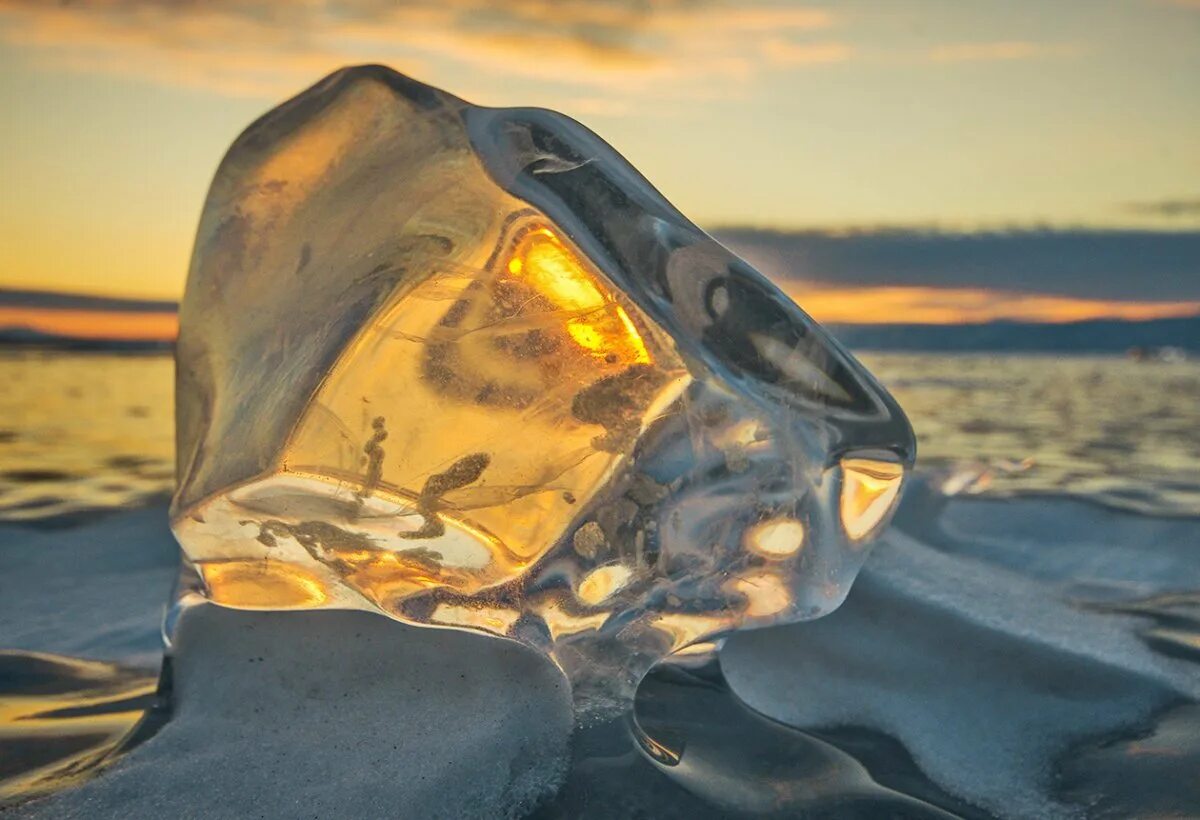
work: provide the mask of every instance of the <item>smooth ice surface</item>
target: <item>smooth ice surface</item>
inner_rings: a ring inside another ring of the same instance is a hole
[[[162,650],[160,624],[178,569],[178,549],[167,526],[164,503],[140,509],[110,514],[78,526],[46,529],[12,524],[0,524],[0,649],[33,651],[157,666]]]
[[[901,519],[912,535],[894,527],[880,542],[844,606],[827,619],[800,627],[784,626],[733,637],[724,648],[721,662],[730,685],[750,706],[777,720],[800,727],[862,726],[899,739],[927,775],[961,797],[1003,817],[1075,817],[1082,813],[1056,799],[1056,764],[1072,745],[1151,720],[1156,712],[1179,702],[1200,699],[1200,678],[1194,665],[1147,644],[1147,623],[1113,609],[1113,600],[1136,602],[1145,594],[1198,586],[1193,554],[1200,521],[1144,518],[1067,500],[934,502],[923,506],[919,497]],[[1091,795],[1121,791],[1092,778]],[[1123,764],[1133,774],[1143,765],[1134,753]],[[1137,797],[1120,804],[1126,813],[1138,807]]]
[[[568,117],[540,109],[483,109],[376,65],[340,71],[257,121],[233,144],[214,180],[202,217],[180,319],[177,392],[178,482],[171,523],[208,599],[245,609],[363,609],[413,623],[482,631],[518,640],[551,655],[571,678],[587,708],[626,701],[652,661],[708,635],[819,616],[838,606],[892,508],[915,451],[911,429],[897,405],[864,369],[776,287],[689,222],[602,140]]]
[[[157,676],[149,669],[39,652],[0,650],[0,811],[18,803],[66,789],[88,779],[100,767],[120,753],[156,697]]]
[[[552,791],[561,778],[572,721],[570,697],[562,677],[545,658],[517,644],[466,634],[417,629],[359,612],[293,613],[241,613],[203,604],[184,613],[176,633],[173,715],[165,727],[96,780],[47,801],[30,804],[20,816],[53,818],[270,817],[367,817],[498,818],[521,816],[537,799]]]
[[[1184,588],[1196,589],[1194,552],[1200,520],[1141,517],[1060,498],[996,501],[944,499],[912,492],[901,507],[898,532],[875,549],[844,608],[819,622],[734,636],[721,659],[735,692],[769,714],[807,727],[858,726],[898,739],[882,762],[911,754],[926,778],[990,815],[1007,817],[1194,814],[1197,719],[1194,707],[1171,705],[1197,696],[1196,623],[1187,629]],[[206,617],[180,627],[180,712],[159,734],[95,780],[72,791],[11,810],[13,817],[109,816],[121,813],[88,809],[130,802],[151,816],[206,816],[205,811],[243,812],[246,790],[253,787],[263,817],[294,818],[296,810],[275,782],[246,774],[288,765],[285,746],[306,750],[317,735],[341,752],[306,793],[365,807],[362,773],[376,761],[374,741],[360,745],[358,735],[387,731],[387,752],[419,767],[430,752],[429,735],[405,731],[412,715],[435,715],[444,689],[456,708],[466,703],[495,722],[492,735],[436,733],[436,753],[472,755],[474,743],[498,760],[520,748],[522,734],[549,720],[565,732],[569,716],[565,692],[553,668],[510,644],[343,612],[238,613],[208,609],[226,617]],[[25,648],[118,659],[154,638],[175,567],[160,506],[51,532],[0,524],[0,587],[20,605],[4,610],[0,633]],[[655,772],[648,780],[607,782],[619,798],[613,806],[642,805],[658,816],[686,816],[697,803]],[[469,775],[457,785],[470,794],[413,792],[396,816],[427,816],[447,800],[491,799],[499,780]],[[389,680],[357,680],[372,720],[357,714],[344,697],[342,669],[398,676],[404,696],[386,697]],[[709,745],[718,777],[752,764]],[[810,781],[800,765],[794,783],[837,798],[828,778]],[[455,684],[454,665],[486,672],[486,681]],[[148,567],[129,587],[110,587],[123,568]],[[429,659],[428,686],[413,680],[423,669],[403,664],[409,657]],[[384,780],[371,788],[418,789],[421,782]],[[491,714],[510,702],[517,711],[511,718]],[[605,816],[593,789],[590,816]],[[358,638],[378,624],[383,640]],[[289,678],[268,686],[266,669]],[[533,674],[510,689],[510,673]],[[711,722],[705,733],[718,738],[722,726]],[[223,755],[249,763],[225,766]],[[188,690],[188,667],[199,682]],[[854,755],[874,772],[871,757]],[[718,805],[710,816],[730,816]],[[1119,591],[1122,575],[1134,581]]]

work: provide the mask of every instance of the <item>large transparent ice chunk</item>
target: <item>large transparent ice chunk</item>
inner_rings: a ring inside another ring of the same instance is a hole
[[[615,151],[580,124],[553,111],[479,108],[380,66],[343,69],[250,125],[220,165],[203,212],[181,315],[177,356],[178,478],[172,525],[205,596],[224,606],[269,609],[350,608],[379,612],[413,624],[480,630],[531,644],[554,657],[590,706],[627,695],[650,664],[670,652],[734,630],[819,616],[839,604],[865,557],[865,546],[888,518],[915,449],[910,425],[890,396],[788,297],[678,213]]]

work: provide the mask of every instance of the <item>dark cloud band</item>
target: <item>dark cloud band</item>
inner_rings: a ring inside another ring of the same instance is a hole
[[[715,232],[718,238],[773,277],[841,287],[920,286],[939,288],[984,288],[1095,299],[1141,301],[1200,301],[1200,231],[1062,230],[962,233],[910,230],[884,230],[843,233],[766,231],[755,229],[728,229]]]

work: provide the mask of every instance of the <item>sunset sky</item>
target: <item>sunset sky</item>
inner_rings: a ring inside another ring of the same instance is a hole
[[[1187,236],[1200,231],[1200,0],[975,0],[865,0],[823,5],[685,0],[379,2],[372,0],[157,2],[150,0],[0,1],[0,287],[174,300],[181,294],[193,233],[209,180],[227,144],[258,114],[345,63],[382,62],[483,105],[544,105],[572,115],[602,134],[684,212],[705,228],[751,227],[843,235],[875,231],[995,232],[1147,230]],[[996,317],[1061,320],[1099,315],[1153,316],[1200,310],[1200,272],[1186,250],[1157,280],[1133,268],[1109,273],[1127,283],[1106,294],[1054,285],[1054,276],[1013,287],[1001,255],[994,258],[995,281],[926,282],[899,274],[890,282],[843,282],[820,270],[769,270],[820,320],[855,315],[918,321],[971,321]],[[0,325],[9,325],[36,309],[0,303]],[[169,333],[170,321],[161,311],[144,311],[156,323],[154,333]]]

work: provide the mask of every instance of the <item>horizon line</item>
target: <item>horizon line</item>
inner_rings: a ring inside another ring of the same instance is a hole
[[[822,226],[816,225],[785,227],[750,223],[730,223],[704,228],[705,232],[722,242],[724,237],[734,240],[755,236],[777,238],[820,238],[836,241],[870,237],[891,238],[956,238],[1085,237],[1186,237],[1200,239],[1200,222],[1193,226],[1102,226],[1075,224],[1054,224],[1041,222],[980,224],[972,226],[938,222],[919,223],[859,223],[842,226]],[[167,297],[141,296],[124,292],[118,293],[44,288],[24,284],[0,285],[0,308],[85,309],[136,312],[176,311],[180,300]],[[998,291],[1010,293],[1013,289],[993,288]],[[802,277],[782,276],[783,281]]]

